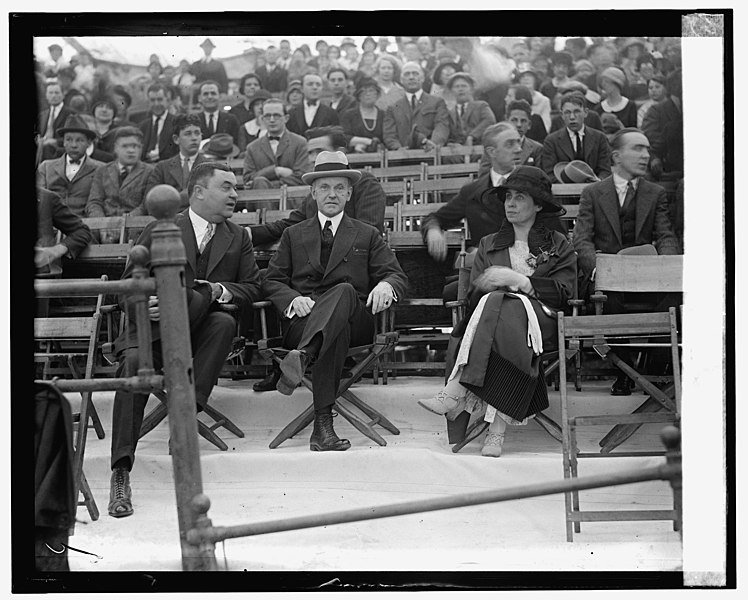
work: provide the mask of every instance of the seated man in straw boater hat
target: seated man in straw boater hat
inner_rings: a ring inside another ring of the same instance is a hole
[[[309,184],[319,211],[315,216],[284,230],[277,252],[270,262],[262,287],[263,293],[281,313],[285,347],[292,349],[281,364],[282,375],[276,389],[289,396],[301,381],[307,367],[312,364],[314,426],[309,448],[314,451],[342,451],[350,448],[350,442],[337,436],[333,428],[332,406],[335,401],[348,346],[371,343],[376,315],[404,295],[408,280],[377,228],[346,216],[344,209],[351,196],[352,185],[361,178],[361,172],[350,169],[345,153],[324,151],[317,156],[313,171],[302,176],[304,183]]]

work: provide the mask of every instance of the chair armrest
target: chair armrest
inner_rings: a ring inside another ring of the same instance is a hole
[[[221,311],[229,313],[235,313],[239,311],[239,307],[237,304],[231,303],[219,303],[219,307]]]
[[[272,302],[268,300],[265,300],[261,301],[253,302],[252,306],[256,309],[261,309],[266,308],[272,306]]]
[[[468,301],[464,299],[461,299],[463,300],[459,300],[446,302],[444,304],[445,307],[450,309],[457,308],[465,306],[468,306]]]

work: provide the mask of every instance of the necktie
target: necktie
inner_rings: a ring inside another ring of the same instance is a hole
[[[188,182],[190,174],[190,169],[189,158],[185,156],[183,164],[183,185],[182,189],[187,190]]]
[[[271,141],[279,141],[280,139],[280,137],[278,136],[268,136],[268,140]]]
[[[315,99],[311,100],[307,100],[307,105],[310,107],[316,106],[318,101],[316,100],[318,99]]]
[[[70,164],[73,165],[80,165],[82,160],[82,159],[75,160],[71,159],[70,160]]]
[[[629,181],[627,185],[626,193],[624,201],[622,207],[627,207],[631,202],[635,194],[635,189],[632,181]]]
[[[119,174],[119,179],[120,187],[124,181],[127,177],[128,171],[126,167],[122,167]]]
[[[577,160],[584,160],[584,154],[583,150],[582,139],[578,132],[575,132],[576,143],[575,158]]]
[[[414,112],[415,111],[417,103],[417,100],[415,94],[412,94],[411,97],[411,108]]]
[[[459,104],[459,110],[460,118],[462,118],[464,117],[465,109],[465,104],[463,103],[464,104]]]
[[[214,223],[208,223],[205,233],[199,247],[199,253],[202,254],[210,240],[212,239],[214,231]]]
[[[320,259],[323,268],[326,268],[329,260],[334,238],[331,227],[331,220],[328,219],[322,231],[322,239]]]
[[[214,115],[212,112],[209,116],[209,122],[208,126],[209,132],[209,137],[211,137],[215,134]]]
[[[50,112],[45,134],[46,138],[50,139],[54,137],[54,129],[55,111],[56,107],[50,105]]]
[[[158,128],[160,117],[154,115],[154,120],[148,146],[146,149],[147,153],[156,148],[158,140]]]

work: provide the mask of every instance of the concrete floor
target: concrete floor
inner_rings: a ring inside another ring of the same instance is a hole
[[[502,458],[480,457],[481,441],[475,441],[458,454],[450,452],[443,418],[421,409],[415,400],[433,395],[440,387],[440,377],[397,377],[382,387],[365,380],[352,389],[388,417],[402,431],[398,437],[383,431],[388,446],[379,447],[338,416],[334,424],[340,436],[350,438],[353,448],[343,453],[311,453],[308,448],[309,429],[272,451],[267,446],[278,430],[311,402],[311,393],[301,387],[289,398],[276,392],[254,393],[251,381],[220,380],[211,401],[246,433],[242,440],[219,429],[230,450],[221,452],[200,437],[203,486],[212,503],[209,515],[215,525],[229,525],[443,496],[452,494],[563,479],[561,445],[534,423],[508,429]],[[221,568],[232,570],[465,571],[561,570],[666,571],[682,569],[681,539],[669,522],[586,523],[572,544],[565,541],[564,502],[562,494],[543,497],[229,540],[215,549]],[[102,558],[70,552],[70,569],[84,571],[181,570],[171,459],[167,452],[168,426],[165,421],[141,440],[131,478],[135,513],[129,518],[115,519],[107,515],[112,393],[96,393],[93,398],[108,433],[103,441],[90,432],[84,468],[102,516],[94,523],[83,506],[77,511],[80,522],[70,543]],[[649,482],[581,492],[581,509],[671,508],[672,496],[667,482]],[[612,412],[607,382],[585,382],[585,391],[569,395],[574,413]],[[662,457],[582,460],[581,476],[658,464]],[[657,424],[644,427],[620,449],[660,449]],[[580,448],[591,451],[608,428],[587,428],[580,432]],[[617,411],[634,409],[644,398],[640,393],[627,398],[616,398]],[[550,416],[560,422],[559,393],[551,391]],[[158,401],[151,397],[148,410]],[[70,394],[74,410],[77,398]]]

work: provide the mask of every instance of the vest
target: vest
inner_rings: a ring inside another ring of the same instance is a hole
[[[622,244],[624,249],[635,245],[636,208],[636,192],[631,199],[619,208],[619,218],[621,230]]]
[[[202,254],[198,254],[197,258],[195,278],[198,279],[207,280],[207,270],[211,251],[215,235],[207,244]]]

